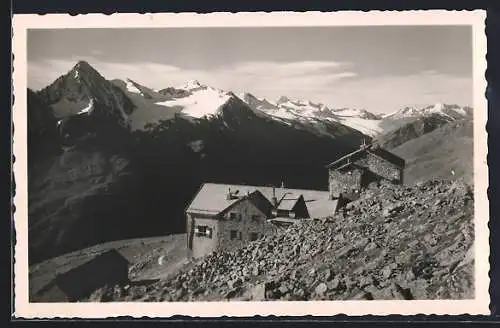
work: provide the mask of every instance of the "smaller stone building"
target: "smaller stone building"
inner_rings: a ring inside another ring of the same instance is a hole
[[[88,297],[96,290],[105,286],[122,285],[129,283],[128,271],[130,262],[115,249],[111,249],[97,254],[89,258],[83,263],[65,272],[59,274],[47,285],[41,289],[33,299],[33,301],[54,302],[75,302]]]
[[[378,183],[385,181],[395,184],[403,184],[404,176],[405,160],[390,152],[376,145],[362,145],[359,149],[340,158],[327,166],[329,173],[329,191],[331,199],[353,200],[359,197],[359,193],[373,183]]]
[[[303,195],[290,192],[286,192],[279,200],[274,195],[272,199],[273,204],[272,217],[282,217],[294,219],[299,219],[310,218],[309,214]]]

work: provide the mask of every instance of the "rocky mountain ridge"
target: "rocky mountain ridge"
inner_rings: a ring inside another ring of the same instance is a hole
[[[88,107],[91,101],[95,102],[94,107],[106,116],[114,116],[122,124],[129,124],[134,129],[143,129],[148,125],[153,125],[178,115],[195,118],[208,117],[217,114],[219,108],[232,98],[239,98],[260,115],[266,115],[280,122],[293,126],[305,124],[311,126],[319,123],[325,125],[336,123],[355,129],[370,137],[376,137],[402,126],[409,120],[415,120],[430,116],[438,116],[448,121],[472,115],[472,108],[448,104],[436,104],[424,106],[409,106],[392,113],[384,115],[374,114],[364,109],[331,107],[321,103],[316,103],[309,100],[296,100],[283,96],[275,102],[260,98],[247,92],[237,95],[230,91],[222,90],[203,84],[196,80],[188,81],[180,86],[154,90],[130,79],[108,81],[86,62],[80,61],[66,74],[62,76],[49,86],[36,93],[46,105],[51,107],[57,118],[72,115]]]

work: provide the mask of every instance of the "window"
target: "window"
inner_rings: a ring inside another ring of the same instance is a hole
[[[250,234],[250,240],[253,241],[257,240],[259,237],[258,233],[253,232],[251,233]]]
[[[203,237],[212,238],[212,229],[211,227],[198,225],[198,226],[195,227],[195,235],[198,237]]]
[[[258,215],[252,215],[251,218],[251,222],[256,223],[258,223],[260,220],[260,216]]]
[[[232,220],[240,220],[240,214],[236,212],[230,212],[229,214],[229,218]]]
[[[231,240],[235,240],[237,237],[237,233],[239,233],[235,230],[231,230],[230,233],[230,238]]]

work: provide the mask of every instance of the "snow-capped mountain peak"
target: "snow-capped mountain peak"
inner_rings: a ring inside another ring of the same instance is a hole
[[[240,94],[240,98],[254,110],[259,110],[269,115],[277,120],[296,121],[303,123],[313,123],[322,122],[339,123],[350,127],[370,136],[375,136],[382,131],[380,117],[364,110],[350,109],[331,109],[323,103],[318,103],[308,100],[296,100],[282,95],[276,103],[272,103],[264,99],[258,98],[248,93]]]
[[[188,80],[178,87],[178,89],[181,89],[190,91],[195,90],[208,88],[207,86],[194,79],[195,80]]]
[[[407,106],[395,112],[384,115],[383,118],[388,119],[386,118],[395,119],[406,118],[419,117],[433,115],[438,115],[446,117],[450,119],[455,119],[461,117],[465,117],[471,115],[471,109],[467,107],[464,107],[454,104],[435,103],[437,104],[422,106]]]
[[[191,92],[188,96],[165,101],[155,103],[167,107],[172,107],[181,108],[182,113],[191,117],[198,118],[217,114],[220,107],[226,103],[232,96],[232,94],[225,91],[206,87],[200,87],[197,89],[191,89]]]

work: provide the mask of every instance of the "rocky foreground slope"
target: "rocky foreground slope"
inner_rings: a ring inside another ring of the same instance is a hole
[[[96,301],[165,301],[236,300],[279,300],[416,299],[461,299],[474,297],[474,258],[473,195],[471,187],[462,182],[433,180],[417,184],[411,187],[386,185],[368,190],[359,200],[348,205],[345,217],[341,214],[327,219],[304,221],[233,252],[215,253],[201,260],[172,277],[147,286],[117,286],[100,290],[89,299]]]

